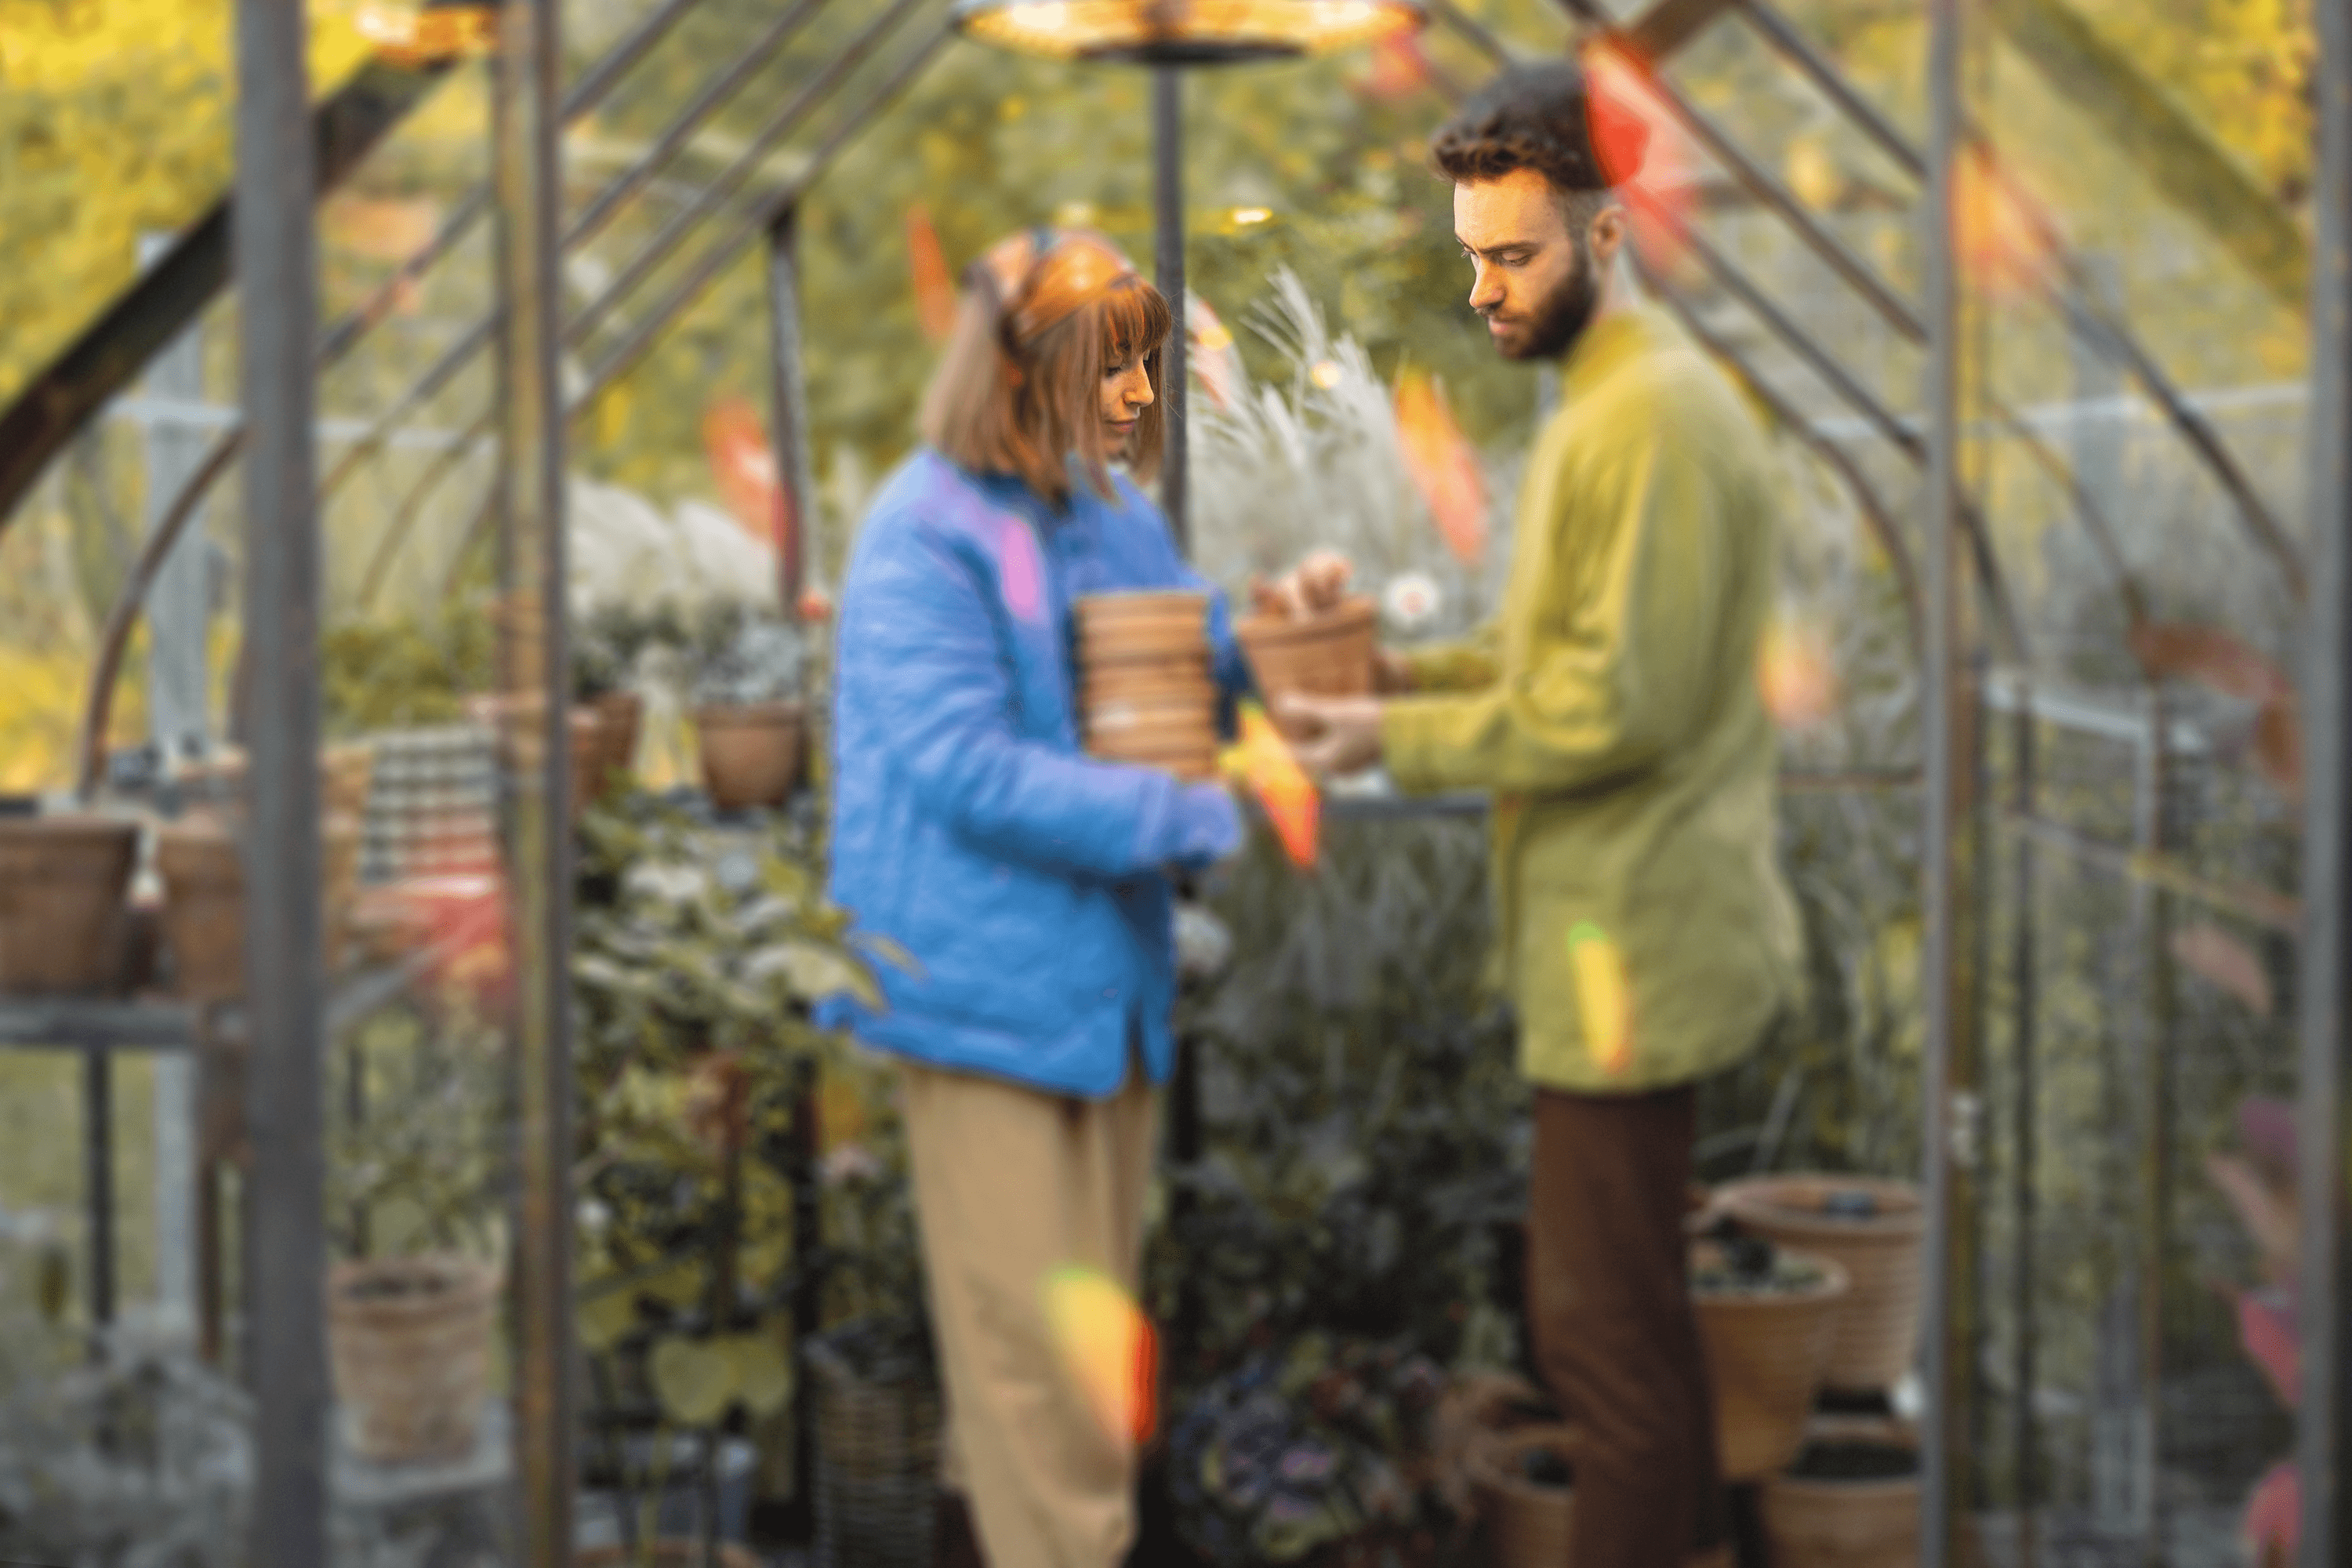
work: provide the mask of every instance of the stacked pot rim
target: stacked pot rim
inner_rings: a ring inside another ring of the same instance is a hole
[[[1750,1231],[1781,1246],[1794,1247],[1838,1260],[1853,1279],[1853,1289],[1842,1308],[1823,1384],[1841,1391],[1876,1391],[1890,1388],[1911,1368],[1918,1343],[1925,1212],[1916,1186],[1904,1181],[1823,1173],[1802,1173],[1744,1179],[1717,1189],[1713,1205]],[[1827,1207],[1841,1194],[1867,1197],[1870,1212],[1845,1214]]]

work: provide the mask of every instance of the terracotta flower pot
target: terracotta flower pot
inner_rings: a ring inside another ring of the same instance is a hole
[[[1158,768],[1186,779],[1206,779],[1215,775],[1218,742],[1215,729],[1216,694],[1206,633],[1207,595],[1192,592],[1106,594],[1082,598],[1076,606],[1079,646],[1081,726],[1088,753],[1106,761]]]
[[[643,714],[643,699],[638,693],[627,690],[605,691],[592,703],[600,725],[601,756],[595,788],[590,793],[593,799],[614,788],[634,771]]]
[[[487,1384],[490,1339],[499,1294],[499,1273],[488,1265],[452,1256],[434,1256],[334,1265],[329,1279],[329,1342],[336,1394],[349,1423],[354,1452],[382,1464],[462,1458],[474,1446]]]
[[[1377,607],[1369,596],[1355,596],[1328,612],[1301,619],[1262,614],[1242,617],[1234,630],[1271,712],[1281,697],[1294,694],[1329,697],[1364,697],[1373,690]],[[1277,726],[1295,738],[1295,727],[1282,726],[1277,717]]]
[[[125,893],[136,861],[137,824],[93,816],[62,815],[0,819],[0,994],[84,994],[118,988],[123,981],[127,957]]]
[[[1556,1568],[1570,1563],[1569,1545],[1574,1496],[1570,1484],[1543,1484],[1527,1474],[1529,1455],[1549,1453],[1571,1468],[1580,1447],[1580,1433],[1565,1425],[1540,1425],[1492,1434],[1473,1451],[1468,1467],[1478,1516],[1494,1568]]]
[[[1806,1445],[1792,1470],[1769,1479],[1762,1487],[1760,1510],[1773,1568],[1916,1568],[1920,1494],[1916,1437],[1895,1421],[1849,1419],[1820,1419],[1808,1430]],[[1902,1455],[1910,1456],[1908,1473],[1897,1473]]]
[[[1809,1283],[1712,1288],[1695,1279],[1692,1297],[1714,1390],[1722,1475],[1730,1481],[1759,1479],[1782,1469],[1800,1449],[1850,1282],[1842,1266],[1825,1258],[1782,1251],[1784,1264],[1811,1271]],[[1715,1264],[1720,1257],[1710,1242],[1694,1248],[1694,1268]]]
[[[229,816],[209,811],[194,813],[158,830],[156,861],[164,884],[163,936],[173,957],[175,994],[198,1002],[229,1001],[243,994],[245,921],[243,867],[236,836]],[[361,825],[355,817],[336,815],[322,823],[322,890],[327,963],[331,973],[342,963],[348,921],[356,897]]]
[[[728,811],[782,805],[800,777],[803,743],[803,714],[799,703],[773,701],[760,703],[698,707],[694,712],[705,785],[715,808]]]
[[[1924,1213],[1916,1186],[1906,1182],[1805,1173],[1727,1183],[1716,1195],[1715,1208],[1736,1218],[1744,1228],[1776,1243],[1834,1259],[1846,1269],[1853,1289],[1840,1310],[1823,1385],[1838,1390],[1872,1391],[1890,1388],[1911,1368],[1917,1346],[1921,1308]]]

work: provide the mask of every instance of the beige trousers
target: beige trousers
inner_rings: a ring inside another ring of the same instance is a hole
[[[931,1311],[947,1394],[950,1482],[967,1494],[983,1553],[992,1568],[1116,1568],[1133,1539],[1134,1445],[1103,1428],[1054,1343],[1044,1309],[1043,1287],[1054,1269],[1073,1264],[1098,1269],[1134,1293],[1139,1271],[1143,1212],[1156,1141],[1156,1096],[1139,1072],[1110,1100],[1090,1101],[906,1063],[901,1068],[904,1109]]]

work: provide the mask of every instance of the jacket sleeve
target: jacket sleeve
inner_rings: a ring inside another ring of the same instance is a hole
[[[876,707],[880,734],[920,807],[992,855],[1070,873],[1114,879],[1174,866],[1198,868],[1231,851],[1240,841],[1239,817],[1230,795],[1215,785],[1183,785],[1156,771],[1097,763],[1016,735],[1011,721],[1012,689],[981,581],[972,565],[918,521],[900,519],[891,538],[863,552],[845,589],[840,625],[840,700]]]
[[[1431,694],[1469,692],[1491,685],[1498,677],[1499,626],[1489,621],[1461,639],[1399,649],[1410,668],[1415,692]]]
[[[1465,787],[1536,794],[1589,788],[1636,776],[1699,726],[1714,704],[1732,552],[1722,498],[1699,453],[1660,434],[1586,454],[1575,482],[1561,485],[1565,509],[1534,547],[1532,592],[1514,595],[1502,634],[1502,667],[1494,684],[1469,695],[1401,700],[1386,705],[1383,724],[1387,767],[1399,786],[1412,791]]]

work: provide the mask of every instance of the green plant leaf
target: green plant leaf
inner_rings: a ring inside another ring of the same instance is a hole
[[[753,1417],[763,1418],[783,1408],[794,1394],[795,1381],[792,1363],[772,1334],[754,1332],[716,1342],[730,1366],[731,1379],[739,1396]]]
[[[666,1414],[674,1421],[686,1426],[703,1426],[717,1421],[742,1393],[734,1364],[724,1342],[669,1338],[657,1344],[649,1361],[654,1389]]]

